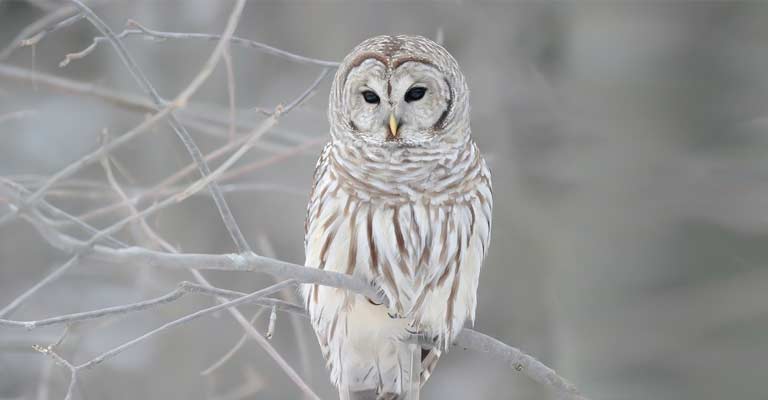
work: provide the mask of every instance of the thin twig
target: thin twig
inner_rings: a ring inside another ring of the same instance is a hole
[[[80,95],[94,97],[129,111],[144,113],[155,113],[162,109],[146,98],[105,88],[96,84],[81,82],[11,65],[0,63],[0,78],[30,83],[53,90]],[[227,132],[214,129],[208,122],[214,122],[219,125],[229,125],[229,117],[223,116],[224,110],[210,110],[210,105],[205,107],[191,104],[188,109],[177,110],[184,122],[194,129],[204,126],[209,128],[203,131],[207,133],[212,130],[216,130],[215,134],[226,138]],[[238,128],[251,129],[250,125],[243,127],[242,121],[238,121]],[[242,110],[237,113],[242,114],[246,110]],[[167,100],[162,103],[167,104]]]
[[[163,194],[168,193],[169,186],[179,181],[196,169],[195,164],[189,164],[164,180],[146,191],[131,197],[129,202],[122,201],[93,210],[83,214],[79,217],[83,220],[88,220],[106,214],[129,204],[138,204],[139,202],[156,199]],[[323,138],[315,139],[301,145],[290,148],[283,152],[274,155],[266,159],[253,162],[234,169],[222,175],[219,180],[221,182],[235,179],[247,173],[287,159],[319,145],[328,139]],[[207,161],[215,160],[224,155],[229,151],[241,145],[248,140],[249,136],[240,136],[235,141],[226,144],[206,156]]]
[[[98,161],[106,154],[123,145],[140,134],[147,132],[150,127],[171,113],[173,105],[170,105],[146,120],[136,127],[115,139],[107,145],[101,146],[97,149],[62,169],[48,179],[48,181],[39,188],[26,199],[23,204],[20,204],[17,210],[0,217],[0,226],[14,218],[19,212],[23,208],[34,206],[45,194],[48,189],[61,180],[71,176],[86,166]]]
[[[169,293],[153,299],[120,306],[109,307],[91,311],[62,315],[39,320],[22,321],[14,320],[0,319],[0,326],[22,327],[28,330],[54,325],[92,320],[109,316],[115,316],[150,309],[160,305],[169,303],[175,301],[189,293],[200,293],[212,295],[218,295],[218,294],[206,291],[205,287],[188,282],[182,282],[176,289]]]
[[[267,339],[271,339],[273,337],[276,324],[277,314],[277,307],[273,306],[270,313],[268,327],[267,331],[266,336]]]
[[[207,368],[200,372],[200,375],[203,376],[209,375],[223,365],[236,354],[245,343],[248,338],[248,334],[244,333],[231,349],[228,351],[221,357]],[[267,309],[263,308],[256,312],[249,322],[252,326],[259,316]],[[273,310],[274,308],[277,306],[273,306]]]
[[[497,360],[504,362],[516,371],[520,372],[535,381],[551,388],[557,393],[557,398],[565,400],[589,400],[578,392],[574,385],[558,375],[555,371],[533,357],[488,335],[469,329],[465,329],[455,338],[454,345],[484,353]]]
[[[77,11],[76,7],[70,6],[66,6],[50,12],[26,27],[13,38],[6,47],[0,50],[0,61],[6,59],[17,49],[22,46],[25,40],[39,36],[38,40],[42,38],[46,33],[51,31],[49,27],[57,21],[64,19],[65,22],[70,20]],[[61,28],[61,23],[58,23],[56,29]]]
[[[232,57],[229,45],[223,52],[223,58],[225,66],[227,84],[227,88],[229,107],[229,114],[228,139],[231,141],[235,139],[236,131],[236,89]]]
[[[7,316],[19,307],[29,298],[38,292],[44,287],[58,278],[79,262],[81,256],[77,255],[74,255],[66,262],[57,268],[44,278],[20,295],[18,296],[6,306],[0,310],[0,318]]]
[[[52,205],[43,199],[38,204],[37,208],[55,217],[64,219],[70,222],[76,226],[84,230],[89,234],[94,234],[99,231],[79,219]],[[5,193],[5,195],[17,202],[21,202],[24,197],[28,196],[31,192],[25,188],[15,183],[4,178],[0,177],[0,193]],[[121,247],[128,247],[128,245],[118,240],[111,237],[105,237],[104,241],[114,246]]]
[[[78,368],[57,354],[55,350],[50,346],[46,346],[36,345],[32,347],[37,351],[43,354],[47,355],[53,359],[55,363],[64,366],[70,373],[70,382],[65,396],[65,400],[71,400],[75,387],[77,383],[78,374]]]
[[[294,280],[290,279],[232,300],[226,301],[222,303],[187,315],[183,317],[165,324],[143,335],[110,350],[88,361],[77,366],[76,369],[86,369],[91,368],[117,355],[136,344],[158,333],[201,317],[215,312],[259,299],[275,293],[283,288],[297,284]]]
[[[150,29],[133,20],[128,20],[126,29],[118,34],[121,38],[133,36],[140,36],[158,41],[168,39],[191,39],[213,41],[220,41],[224,35],[196,33],[166,32]],[[263,43],[234,36],[227,38],[231,44],[262,51],[277,56],[296,62],[305,64],[316,65],[329,68],[337,68],[340,64],[339,62],[316,59],[289,52]],[[97,37],[91,46],[77,53],[79,55],[75,58],[81,58],[93,51],[98,43],[105,40],[103,37]],[[71,54],[65,57],[70,58]]]

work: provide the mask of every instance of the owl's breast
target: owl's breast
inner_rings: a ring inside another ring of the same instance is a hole
[[[359,276],[381,287],[390,302],[393,311],[421,325],[438,326],[437,330],[455,326],[454,320],[463,322],[466,317],[474,313],[476,282],[490,237],[491,199],[490,179],[481,159],[475,169],[472,162],[461,180],[443,173],[431,174],[443,178],[432,181],[401,183],[382,188],[385,182],[353,180],[330,161],[319,169],[308,209],[306,245],[306,265]]]

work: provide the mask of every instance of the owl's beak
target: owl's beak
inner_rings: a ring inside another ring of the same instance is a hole
[[[395,114],[390,114],[389,120],[389,124],[390,134],[393,138],[396,138],[398,134],[398,123],[394,115]]]

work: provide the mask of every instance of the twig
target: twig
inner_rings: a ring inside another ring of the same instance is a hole
[[[113,189],[124,202],[128,202],[127,206],[130,213],[134,214],[138,212],[135,207],[129,201],[128,197],[115,178],[110,165],[110,157],[106,157],[102,160],[102,164],[107,176],[107,179]],[[150,240],[156,243],[162,248],[173,248],[170,244],[158,235],[154,230],[150,228],[145,219],[139,218],[137,222],[138,226],[147,236]]]
[[[84,230],[90,234],[98,233],[98,230],[94,228],[77,218],[52,205],[43,199],[38,203],[38,208],[56,217],[65,219],[71,222],[78,227]],[[30,191],[11,181],[0,177],[0,193],[5,193],[9,198],[13,199],[17,202],[21,202],[24,197],[29,195]],[[104,241],[112,245],[120,247],[128,247],[128,245],[111,237],[105,237]]]
[[[254,398],[254,394],[261,390],[265,387],[266,383],[263,377],[256,372],[252,367],[246,365],[244,373],[245,382],[243,384],[231,389],[223,394],[208,399],[211,400],[235,400],[250,399]]]
[[[57,188],[47,191],[46,197],[53,198],[86,199],[91,200],[115,200],[119,202],[104,206],[102,214],[119,209],[118,205],[136,204],[140,200],[145,199],[141,187],[137,186],[126,186],[125,190],[129,197],[121,200],[112,190],[94,187],[84,188],[79,187],[71,181],[66,181]],[[293,186],[277,183],[261,182],[223,183],[226,179],[219,179],[221,189],[223,193],[261,193],[284,194],[303,198],[307,194],[306,190]],[[164,187],[148,195],[148,197],[156,196],[163,197],[183,191],[186,187],[176,186]],[[71,225],[74,221],[53,221],[52,223],[57,226]],[[198,192],[192,196],[207,196],[207,194]],[[88,212],[87,220],[96,215]],[[0,204],[7,201],[0,198]],[[134,198],[129,196],[135,192]],[[94,211],[103,209],[95,209]]]
[[[73,365],[69,362],[57,354],[55,350],[52,346],[44,346],[36,345],[32,347],[37,351],[50,357],[54,360],[54,362],[65,367],[70,373],[70,382],[65,396],[65,400],[71,400],[75,387],[77,383],[77,378],[78,368]]]
[[[219,368],[236,354],[245,343],[248,338],[248,334],[244,333],[231,349],[228,351],[221,357],[207,368],[200,372],[200,375],[203,376],[209,375],[217,369]],[[252,326],[259,316],[267,309],[263,308],[256,312],[249,322]],[[277,306],[273,306],[272,310],[273,309]]]
[[[6,306],[0,310],[0,318],[10,314],[25,302],[28,298],[32,296],[45,286],[55,280],[66,272],[72,267],[77,264],[80,259],[79,255],[73,256],[66,262],[57,268],[44,278],[16,298]]]
[[[557,399],[570,400],[589,400],[579,393],[575,386],[560,376],[553,370],[533,357],[492,337],[470,329],[463,329],[454,342],[455,346],[462,347],[487,354],[492,358],[502,361],[515,370],[522,373],[535,381],[552,388],[558,395]]]
[[[309,346],[311,339],[307,337],[307,331],[302,328],[304,322],[300,320],[301,315],[295,313],[288,318],[291,323],[297,346],[298,353],[300,357],[302,371],[307,380],[311,380],[313,373],[309,356],[311,353]],[[278,258],[275,250],[267,235],[262,233],[257,238],[257,244],[261,254],[268,257]],[[280,296],[287,301],[300,302],[297,291],[283,291]]]
[[[79,217],[83,220],[88,220],[125,206],[128,204],[137,204],[142,201],[154,199],[167,192],[169,186],[181,180],[181,179],[195,170],[195,164],[189,164],[183,168],[146,191],[132,197],[128,203],[124,201],[119,202],[96,209],[83,214]],[[308,149],[317,146],[328,139],[323,138],[312,140],[302,145],[290,148],[283,152],[274,155],[266,159],[247,164],[225,173],[220,177],[219,181],[225,181],[234,179],[244,174],[287,159]],[[228,143],[206,156],[207,161],[214,160],[224,155],[229,151],[241,145],[248,140],[249,136],[240,136],[233,142]]]
[[[22,47],[31,46],[37,45],[46,35],[56,31],[63,28],[67,27],[84,18],[83,14],[76,14],[72,16],[59,22],[52,26],[46,27],[45,29],[38,33],[29,37],[29,38],[22,40],[18,43],[18,47]]]
[[[23,321],[0,319],[0,326],[5,326],[22,327],[28,330],[54,325],[84,321],[101,318],[108,316],[115,316],[149,309],[159,305],[170,303],[180,298],[189,293],[200,293],[212,295],[217,295],[219,294],[206,291],[205,287],[188,282],[181,282],[177,288],[168,294],[153,299],[120,306],[109,307],[91,311],[63,315],[39,320]]]
[[[271,310],[269,318],[269,322],[267,331],[266,336],[267,339],[271,339],[273,337],[276,323],[277,315],[277,309],[274,305]]]
[[[109,89],[90,83],[81,82],[6,64],[0,63],[0,78],[30,83],[53,90],[61,91],[74,94],[94,97],[130,111],[145,113],[154,113],[160,111],[163,107],[158,107],[151,101],[142,97]],[[209,133],[213,129],[210,124],[206,125],[206,121],[212,121],[222,125],[228,124],[228,117],[223,117],[218,110],[207,110],[202,107],[190,104],[190,108],[183,110],[177,110],[187,124],[196,129],[202,126],[208,128],[199,130]],[[216,134],[225,137],[228,133],[216,131]],[[238,121],[238,128],[243,127]],[[167,100],[162,102],[167,105]]]
[[[0,51],[0,61],[7,59],[15,50],[24,45],[25,41],[36,38],[35,43],[48,33],[65,26],[76,21],[78,19],[72,20],[77,12],[76,8],[72,6],[67,6],[55,10],[45,15],[22,30],[11,40],[7,46]],[[62,19],[63,17],[65,20],[55,25],[54,29],[49,27]]]
[[[280,114],[278,110],[275,115],[267,119],[248,136],[247,139],[238,150],[234,153],[215,170],[209,174],[188,187],[187,189],[177,195],[177,201],[182,201],[213,182],[220,177],[233,165],[249,150],[253,147],[258,140],[270,129],[276,124]]]
[[[167,32],[150,29],[133,20],[128,20],[126,29],[118,34],[121,38],[133,36],[141,36],[155,40],[176,39],[192,39],[214,41],[220,41],[224,35],[193,33]],[[293,53],[258,42],[234,36],[227,39],[232,44],[265,52],[277,56],[296,62],[306,64],[317,65],[329,68],[336,68],[341,64],[334,61],[329,61],[312,58]],[[98,43],[105,40],[103,37],[97,37],[91,46],[79,52],[77,58],[81,58],[93,51]],[[71,54],[65,57],[70,58]]]
[[[3,79],[14,80],[33,83],[47,88],[81,95],[92,96],[129,110],[146,113],[147,112],[157,112],[158,108],[151,102],[143,98],[129,94],[119,92],[88,83],[80,82],[6,64],[0,63],[0,75]]]
[[[289,112],[296,107],[304,102],[309,96],[313,94],[315,90],[323,80],[330,70],[329,68],[324,68],[312,84],[302,93],[298,97],[288,104],[285,108],[280,111],[281,113],[285,113]],[[271,116],[277,113],[277,109],[274,111],[270,111],[257,107],[252,110],[258,111],[259,113]]]
[[[227,85],[227,89],[229,105],[229,114],[228,139],[231,141],[235,139],[236,131],[236,89],[233,63],[230,48],[226,47],[223,53],[223,58],[225,66]]]
[[[145,334],[108,351],[76,367],[78,369],[86,369],[91,368],[117,355],[136,344],[158,333],[179,325],[186,323],[203,316],[209,314],[241,304],[254,301],[267,296],[289,286],[297,284],[294,280],[287,280],[249,294],[187,315],[183,317],[165,324]]]
[[[70,164],[55,174],[44,184],[28,197],[17,209],[17,210],[0,217],[0,226],[14,218],[18,214],[21,209],[35,205],[45,194],[48,189],[61,180],[71,176],[84,167],[100,160],[104,155],[117,148],[139,135],[146,132],[153,125],[171,113],[173,105],[170,105],[148,119],[144,120],[141,124],[112,141],[108,145],[102,146],[78,160]]]

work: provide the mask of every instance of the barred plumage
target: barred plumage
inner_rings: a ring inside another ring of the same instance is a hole
[[[443,352],[467,320],[474,321],[479,272],[490,241],[492,200],[490,174],[469,132],[468,89],[454,59],[443,49],[426,38],[406,36],[370,38],[347,56],[334,81],[329,110],[333,139],[324,149],[316,167],[305,227],[306,266],[359,276],[380,288],[388,300],[389,308],[343,290],[308,284],[302,291],[334,384],[339,386],[342,398],[381,398],[404,399],[426,380]],[[371,107],[348,97],[359,96],[358,81],[362,72],[365,87],[376,86],[377,78],[388,83],[385,96],[382,83],[379,96],[389,99],[390,104]],[[402,95],[398,82],[405,79],[409,86],[420,84],[427,86],[429,95],[420,106],[426,109],[395,104]],[[401,341],[415,332],[435,340],[436,348],[426,351]],[[402,132],[378,129],[379,111],[401,120]]]

